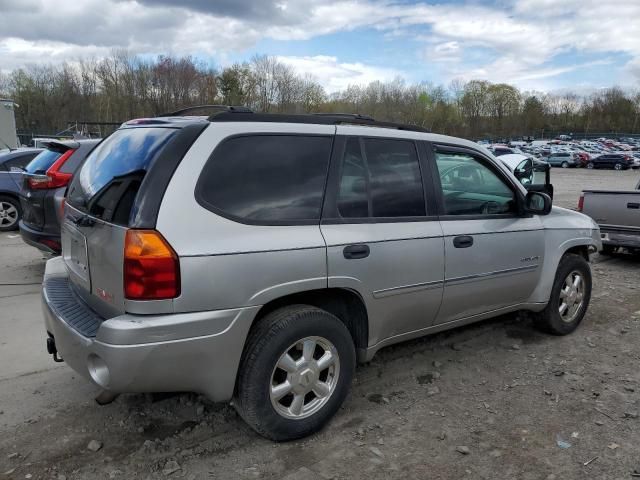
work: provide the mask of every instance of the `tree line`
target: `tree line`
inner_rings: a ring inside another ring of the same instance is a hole
[[[480,80],[464,81],[456,80],[446,86],[429,83],[408,84],[401,77],[389,82],[374,81],[366,85],[352,85],[344,90],[328,94],[314,76],[297,74],[291,67],[270,56],[255,56],[249,61],[218,69],[189,56],[160,56],[153,59],[118,51],[103,59],[88,59],[57,65],[33,65],[0,75],[0,98],[12,98],[20,107],[15,109],[18,129],[24,132],[48,134],[66,129],[70,122],[121,122],[133,118],[153,116],[185,106],[200,104],[244,105],[261,112],[295,113],[314,112],[354,112],[370,115],[379,120],[415,124],[435,132],[476,139],[529,135],[540,136],[547,132],[585,133],[596,132],[640,133],[640,93],[613,87],[585,96],[570,92],[559,94],[522,91],[511,85]]]

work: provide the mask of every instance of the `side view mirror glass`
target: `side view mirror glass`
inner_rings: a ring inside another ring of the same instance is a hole
[[[538,215],[546,215],[550,213],[552,206],[552,201],[550,197],[545,193],[533,191],[529,191],[525,198],[525,209],[527,213]]]

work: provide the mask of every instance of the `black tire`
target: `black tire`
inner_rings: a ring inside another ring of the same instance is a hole
[[[566,335],[574,331],[582,321],[587,310],[590,300],[592,283],[591,270],[589,264],[582,256],[574,254],[565,254],[560,261],[557,270],[549,301],[545,309],[534,316],[536,326],[540,329],[548,333],[555,335]],[[567,277],[577,271],[582,277],[584,283],[583,300],[572,320],[563,319],[559,311],[560,303],[560,294],[565,284]]]
[[[348,329],[337,317],[321,309],[306,305],[293,305],[270,312],[254,326],[246,344],[239,371],[234,405],[243,419],[260,435],[276,441],[285,441],[297,439],[317,432],[330,420],[340,407],[349,392],[356,365],[355,347]],[[279,359],[293,345],[308,337],[321,337],[332,343],[337,353],[339,361],[339,372],[334,388],[317,411],[304,418],[287,418],[276,410],[270,395],[271,386]]]
[[[595,168],[595,164],[592,162],[588,162],[586,166],[589,169],[593,169]]]
[[[22,216],[22,212],[20,202],[13,197],[5,195],[0,195],[0,232],[12,231],[18,229],[18,223]],[[4,212],[10,212],[6,207],[9,204],[13,209],[10,214]],[[9,218],[12,222],[7,223]],[[16,213],[14,218],[14,212]]]
[[[624,168],[624,167],[621,163],[617,163],[614,165],[614,169],[620,171],[618,170],[623,170]]]
[[[562,161],[561,167],[564,168],[568,168],[569,166],[568,162],[564,161],[563,163]]]

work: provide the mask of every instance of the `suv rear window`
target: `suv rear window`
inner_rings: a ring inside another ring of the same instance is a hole
[[[149,166],[160,151],[178,130],[167,128],[148,128],[140,127],[119,130],[114,133],[91,152],[72,182],[68,196],[68,203],[78,209],[103,220],[127,226],[135,197]]]
[[[47,171],[53,164],[62,154],[62,152],[53,150],[49,150],[47,149],[38,154],[31,162],[29,162],[25,168],[25,172],[32,174],[45,174]]]
[[[204,168],[197,185],[197,198],[204,207],[224,216],[251,223],[274,224],[299,223],[313,223],[319,221],[326,178],[332,145],[332,138],[328,136],[290,135],[261,135],[237,136],[223,141],[216,149]]]

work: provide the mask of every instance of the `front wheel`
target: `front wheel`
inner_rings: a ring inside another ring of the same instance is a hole
[[[594,169],[595,167],[594,163],[592,162],[588,162],[587,164],[587,168],[590,169]]]
[[[563,163],[562,161],[561,167],[564,168],[568,168],[569,166],[568,162],[564,161]]]
[[[566,335],[574,331],[582,320],[587,310],[590,301],[592,282],[591,272],[589,264],[582,256],[574,254],[565,254],[559,264],[548,304],[543,311],[536,314],[535,319],[536,325],[542,330],[555,335]]]
[[[317,432],[332,418],[348,394],[355,369],[356,360],[354,343],[348,329],[338,318],[323,310],[307,305],[294,305],[276,310],[263,317],[252,331],[246,345],[238,377],[236,398],[234,403],[241,416],[259,434],[276,441],[285,441],[300,438]]]
[[[617,170],[621,170],[623,169],[623,165],[619,163],[617,163],[614,165],[614,169]]]

